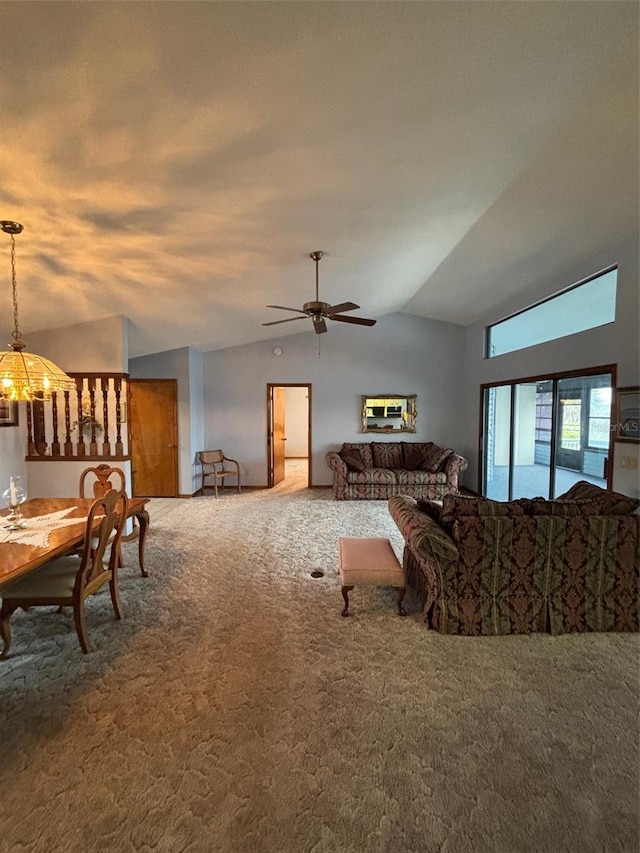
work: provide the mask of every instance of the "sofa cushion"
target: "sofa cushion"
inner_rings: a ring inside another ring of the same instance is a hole
[[[395,485],[396,481],[395,473],[392,469],[378,468],[369,468],[362,471],[347,471],[347,482],[350,484],[359,484],[363,485],[367,484],[376,485]]]
[[[601,504],[601,515],[633,515],[637,511],[640,504],[640,500],[638,499],[612,492],[606,492],[604,498],[597,498],[593,499]]]
[[[421,498],[418,498],[416,502],[419,509],[439,524],[441,523],[441,520],[443,508],[443,502],[440,500],[429,500]]]
[[[401,442],[371,442],[373,462],[373,467],[379,468],[396,469],[403,468],[403,455]]]
[[[564,500],[580,501],[593,500],[600,504],[600,515],[626,515],[633,514],[640,505],[640,500],[609,490],[604,489],[586,481],[578,481],[566,492],[557,499]]]
[[[401,442],[402,446],[403,462],[401,467],[408,471],[413,471],[420,468],[424,458],[422,448],[424,445],[415,443],[405,442]]]
[[[509,517],[525,515],[525,510],[517,501],[507,502],[501,502],[481,497],[456,495],[448,494],[443,497],[443,507],[441,517],[441,523],[446,527],[450,528],[457,519],[465,517],[473,517],[500,516]]]
[[[359,471],[361,472],[365,470],[365,465],[363,460],[361,451],[356,448],[352,448],[348,449],[344,449],[337,454],[340,456],[347,466],[348,470],[353,471]]]
[[[578,500],[571,500],[559,499],[550,500],[540,497],[530,499],[526,498],[519,499],[513,502],[521,506],[526,515],[542,516],[547,515],[558,517],[574,517],[583,516],[604,515],[602,501],[597,498]],[[609,513],[613,515],[622,513]]]
[[[454,453],[453,449],[439,447],[439,446],[429,442],[424,449],[422,461],[418,467],[423,470],[433,473],[440,471],[447,458]]]
[[[362,457],[362,461],[364,462],[365,468],[374,468],[370,442],[359,442],[357,443],[343,443],[342,451],[354,449],[358,450]]]
[[[581,480],[573,484],[568,491],[563,494],[558,496],[556,499],[561,500],[582,500],[592,498],[601,495],[604,491],[601,487],[583,480]]]
[[[548,500],[541,497],[534,498],[522,498],[512,502],[521,506],[526,515],[546,515],[558,517],[576,517],[582,514],[598,514],[599,504],[593,501],[553,500]]]
[[[396,480],[399,485],[405,485],[409,486],[430,484],[437,485],[441,485],[447,483],[447,475],[443,472],[433,473],[421,470],[409,471],[403,469],[395,470]]]

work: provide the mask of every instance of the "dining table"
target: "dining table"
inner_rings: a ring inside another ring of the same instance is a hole
[[[8,541],[3,541],[4,537],[0,537],[0,599],[2,595],[2,586],[22,576],[55,558],[75,550],[84,543],[87,514],[94,500],[79,498],[30,498],[20,506],[20,513],[26,524],[22,530],[11,531]],[[138,557],[141,574],[147,578],[148,574],[145,565],[145,542],[149,524],[149,516],[146,506],[148,498],[132,497],[127,499],[126,519],[133,518],[138,522],[138,530],[122,538],[126,541],[138,536]],[[46,529],[46,536],[37,538],[46,538],[46,544],[28,544],[20,539],[28,539],[30,520],[33,531]],[[9,510],[0,511],[0,532],[7,534],[7,517]],[[51,517],[52,513],[57,520],[48,526],[45,516]],[[96,529],[100,523],[100,517],[96,517]],[[72,522],[77,518],[77,523]]]

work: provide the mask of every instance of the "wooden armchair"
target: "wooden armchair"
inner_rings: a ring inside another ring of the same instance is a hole
[[[218,482],[221,481],[223,489],[225,484],[225,478],[230,477],[237,477],[237,485],[238,493],[241,493],[240,473],[239,464],[236,460],[228,458],[224,455],[223,450],[218,450],[198,452],[198,459],[201,465],[202,478],[201,485],[203,495],[206,488],[214,488],[216,500],[218,497]],[[212,478],[212,485],[207,485],[206,480]],[[228,467],[225,463],[229,463]]]
[[[98,592],[104,584],[109,583],[112,603],[117,619],[123,619],[123,614],[119,596],[117,578],[121,538],[126,515],[127,499],[123,491],[110,490],[106,495],[96,498],[89,510],[86,523],[82,556],[68,554],[53,560],[2,589],[2,605],[0,609],[0,635],[4,644],[0,660],[6,659],[11,643],[10,619],[15,610],[43,606],[73,607],[75,627],[84,654],[90,651],[86,628],[84,606],[85,599]]]

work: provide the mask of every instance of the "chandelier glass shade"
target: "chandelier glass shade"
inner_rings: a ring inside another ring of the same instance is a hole
[[[21,233],[23,226],[17,222],[7,221],[0,221],[0,229],[11,236],[11,260],[14,328],[8,350],[0,353],[0,397],[14,401],[46,400],[50,399],[52,392],[76,390],[76,383],[63,370],[46,358],[26,351],[18,323],[17,286],[15,264],[15,235]]]

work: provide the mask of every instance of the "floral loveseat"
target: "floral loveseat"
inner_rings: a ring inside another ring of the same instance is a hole
[[[441,504],[399,496],[389,499],[389,510],[405,540],[403,563],[408,584],[414,589],[424,607],[425,619],[430,627],[449,634],[484,635],[547,632],[554,634],[595,631],[639,631],[639,530],[638,501],[581,481],[560,498],[552,501],[537,498],[502,503],[474,497],[445,496]]]
[[[445,494],[458,492],[459,475],[467,466],[467,460],[447,448],[443,448],[431,442],[365,442],[361,443],[345,443],[339,452],[329,451],[325,456],[328,466],[333,470],[333,487],[336,500],[359,499],[386,499],[400,494],[433,499],[442,498]]]

